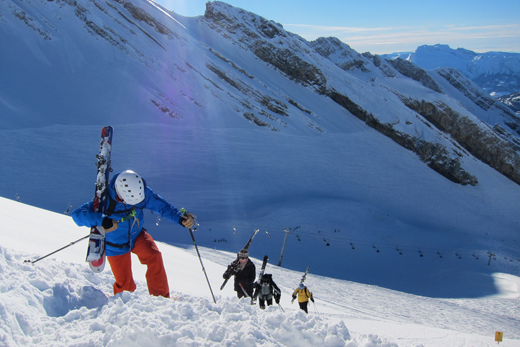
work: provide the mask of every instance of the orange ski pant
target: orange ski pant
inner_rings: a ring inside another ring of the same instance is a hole
[[[169,298],[169,287],[161,253],[150,234],[143,229],[139,236],[136,239],[134,247],[131,252],[137,255],[142,265],[147,265],[146,277],[148,288],[150,295],[161,296]],[[116,256],[107,256],[108,260],[115,278],[115,282],[113,286],[114,295],[126,290],[132,292],[137,288],[132,275],[131,258],[131,253],[128,252],[124,254]]]

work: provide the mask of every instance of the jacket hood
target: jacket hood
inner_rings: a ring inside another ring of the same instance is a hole
[[[120,173],[120,172],[116,174],[110,179],[110,181],[108,187],[108,193],[110,197],[114,200],[116,200],[117,196],[117,194],[115,190],[115,184],[116,180]]]

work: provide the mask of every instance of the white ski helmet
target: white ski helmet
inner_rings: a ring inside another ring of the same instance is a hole
[[[127,170],[122,172],[117,176],[115,184],[115,189],[117,194],[123,199],[125,203],[131,205],[135,205],[143,201],[145,197],[145,188],[143,179],[136,173],[131,170]]]

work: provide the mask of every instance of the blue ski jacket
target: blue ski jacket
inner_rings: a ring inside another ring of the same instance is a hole
[[[173,222],[179,225],[182,218],[182,213],[176,208],[145,185],[145,198],[141,203],[134,205],[129,205],[116,201],[117,194],[115,190],[115,181],[119,173],[111,179],[108,187],[108,191],[110,199],[106,199],[108,215],[93,211],[93,199],[79,207],[72,212],[72,218],[77,225],[90,227],[102,225],[102,221],[106,217],[116,220],[119,224],[117,229],[106,234],[106,252],[107,256],[116,256],[130,252],[134,245],[136,239],[142,230],[144,215],[143,210],[148,209]],[[113,212],[109,211],[109,206],[112,199]]]

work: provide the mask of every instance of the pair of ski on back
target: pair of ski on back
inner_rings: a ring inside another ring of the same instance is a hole
[[[97,161],[97,177],[95,187],[95,193],[93,203],[93,210],[96,212],[105,213],[108,207],[107,201],[108,195],[109,174],[111,171],[111,155],[113,131],[113,126],[107,126],[102,129],[101,134],[100,150],[98,155],[96,155]],[[97,273],[103,271],[106,261],[106,254],[105,231],[101,226],[93,226],[90,231],[86,260],[89,264],[91,270]]]

